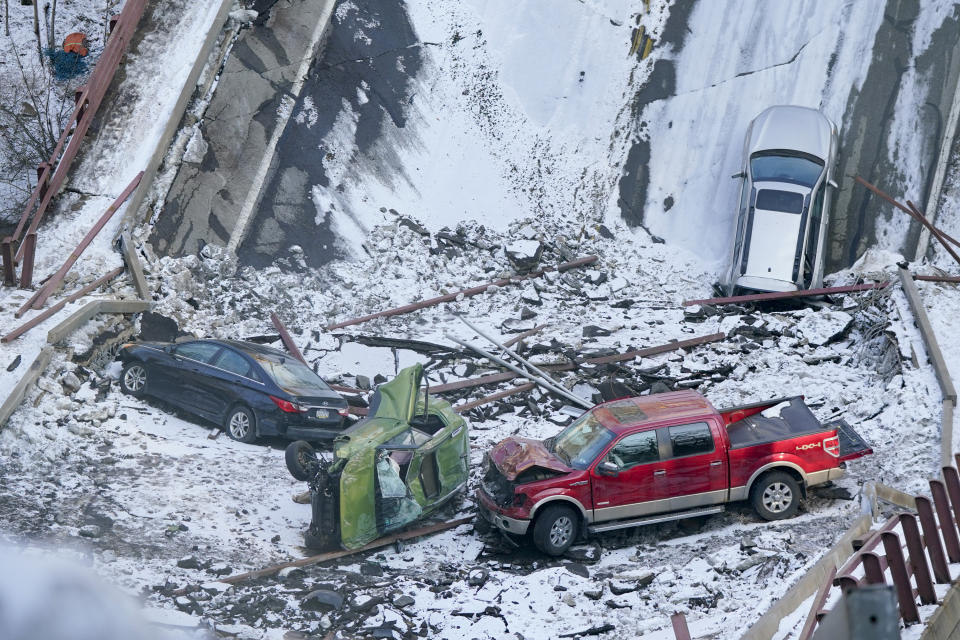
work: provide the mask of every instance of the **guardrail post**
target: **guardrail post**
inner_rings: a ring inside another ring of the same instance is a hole
[[[901,514],[899,518],[901,527],[903,531],[909,555],[909,560],[917,586],[917,591],[923,605],[938,603],[929,568],[923,549],[923,545],[916,518],[911,514]]]
[[[855,578],[848,576],[842,576],[835,579],[835,582],[842,592],[846,593],[859,587],[859,583]]]
[[[678,612],[671,615],[671,622],[676,640],[691,640],[691,636],[688,627],[684,614]]]
[[[960,475],[957,470],[951,466],[944,466],[942,470],[944,482],[951,504],[956,524],[960,527]]]
[[[14,266],[14,259],[12,243],[12,239],[8,235],[0,244],[0,255],[2,255],[3,273],[3,281],[5,286],[16,286],[16,278]]]
[[[862,554],[862,561],[865,577],[866,584],[886,584],[883,573],[883,569],[881,565],[880,557],[875,552],[866,552]]]
[[[957,528],[950,510],[949,502],[944,485],[940,480],[930,480],[929,483],[939,524],[940,531],[944,541],[948,557],[951,563],[960,562],[960,538],[958,538]]]
[[[900,538],[892,532],[884,532],[881,536],[889,570],[895,587],[901,617],[905,623],[912,623],[920,621],[919,613],[917,609],[909,576],[903,555]]]
[[[29,289],[32,285],[32,280],[34,264],[36,240],[36,233],[29,233],[24,237],[23,244],[23,259],[21,272],[20,285],[20,289]]]
[[[945,556],[943,547],[930,500],[924,497],[917,496],[916,500],[918,515],[922,529],[924,541],[936,581],[940,584],[949,584],[951,580]]]

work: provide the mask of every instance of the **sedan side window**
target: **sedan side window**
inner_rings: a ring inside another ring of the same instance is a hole
[[[245,358],[239,354],[229,349],[225,348],[219,356],[213,366],[215,366],[240,376],[251,378],[250,371],[251,367]]]
[[[705,421],[691,424],[668,427],[668,434],[672,447],[673,457],[676,458],[701,454],[709,453],[714,451],[714,439],[708,424]]]
[[[191,342],[178,345],[174,348],[174,353],[178,356],[207,364],[210,364],[217,352],[221,347],[219,345],[203,342]]]
[[[641,464],[655,462],[660,459],[656,431],[646,431],[627,436],[616,444],[609,454],[608,459],[623,470]]]

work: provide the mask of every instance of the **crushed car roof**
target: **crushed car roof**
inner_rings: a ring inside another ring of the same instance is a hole
[[[615,400],[601,404],[593,409],[594,415],[605,427],[617,433],[630,427],[647,423],[657,422],[665,418],[697,417],[716,410],[702,395],[691,389],[673,392],[656,394]]]

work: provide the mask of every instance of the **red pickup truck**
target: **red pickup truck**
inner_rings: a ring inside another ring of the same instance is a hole
[[[594,407],[557,435],[542,441],[511,436],[497,445],[486,456],[486,470],[478,494],[481,515],[505,532],[522,536],[532,529],[533,543],[546,554],[561,555],[582,532],[593,533],[722,512],[725,503],[749,499],[757,513],[767,521],[793,517],[807,488],[842,476],[844,462],[873,452],[845,421],[822,425],[800,397],[786,398],[717,411],[706,398],[692,390],[613,400]]]

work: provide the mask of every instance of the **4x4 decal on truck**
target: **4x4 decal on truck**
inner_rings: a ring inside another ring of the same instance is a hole
[[[821,448],[821,442],[810,443],[796,446],[796,451],[802,451],[811,449],[816,448]]]

